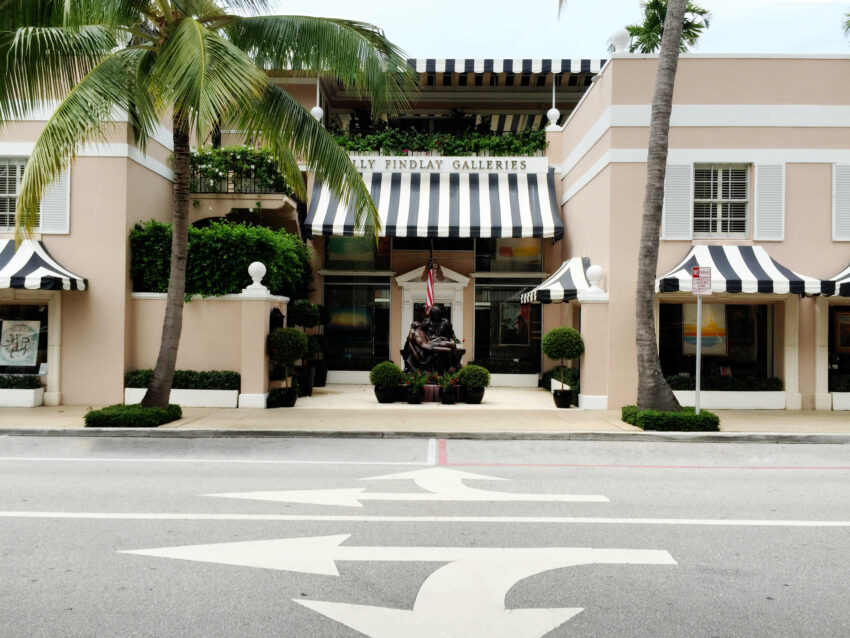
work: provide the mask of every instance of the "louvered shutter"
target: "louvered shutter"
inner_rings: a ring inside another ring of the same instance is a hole
[[[688,240],[692,238],[693,232],[693,170],[692,165],[667,165],[665,183],[665,192],[662,219],[662,239],[671,240]]]
[[[56,180],[48,186],[41,200],[39,229],[42,234],[69,234],[69,213],[70,169],[65,169]]]
[[[833,176],[833,240],[838,241],[850,241],[850,165],[834,165]]]
[[[774,165],[764,165],[760,164],[755,166],[755,186],[754,239],[764,241],[782,241],[784,237],[784,214],[785,168],[784,164]]]

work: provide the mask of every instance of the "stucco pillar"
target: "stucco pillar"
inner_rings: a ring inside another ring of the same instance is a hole
[[[816,410],[832,410],[832,396],[829,392],[828,385],[829,357],[828,330],[829,307],[827,298],[819,295],[815,300],[815,385],[814,404]]]
[[[799,315],[800,297],[791,294],[784,303],[784,336],[783,377],[786,396],[786,410],[800,410],[802,406],[802,397],[799,390],[799,355],[798,351],[799,341]]]
[[[47,376],[47,385],[43,397],[43,404],[49,406],[57,406],[61,404],[60,374],[61,340],[61,292],[56,291],[51,296],[48,302],[48,315]]]
[[[591,410],[608,410],[609,322],[609,295],[598,286],[602,276],[602,269],[598,266],[590,266],[587,271],[587,278],[591,288],[579,293],[581,334],[585,345],[585,352],[580,359],[580,383],[579,408]]]

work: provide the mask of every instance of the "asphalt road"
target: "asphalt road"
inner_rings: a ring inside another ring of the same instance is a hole
[[[849,636],[850,628],[850,446],[603,442],[317,439],[227,439],[209,440],[0,437],[0,636],[374,636],[378,637],[667,636]]]

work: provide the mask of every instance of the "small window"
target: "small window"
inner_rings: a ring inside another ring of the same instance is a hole
[[[443,86],[451,86],[452,84],[452,75],[447,73],[443,75]]]
[[[14,231],[15,223],[15,213],[17,200],[27,160],[23,158],[0,158],[0,231],[5,232]]]
[[[514,84],[514,75],[508,74],[505,79],[505,86],[513,86]]]
[[[531,76],[526,74],[525,74],[521,76],[521,86],[526,87],[530,85]]]
[[[694,237],[733,237],[744,238],[748,237],[749,181],[749,167],[745,165],[696,165],[694,169],[694,193],[693,226]]]
[[[495,73],[490,75],[490,80],[489,82],[490,86],[498,86],[498,77]]]
[[[475,75],[475,79],[474,84],[476,86],[482,86],[483,84],[483,76],[479,74],[480,75]]]
[[[462,74],[458,76],[458,85],[461,86],[467,86],[468,77],[466,74]]]

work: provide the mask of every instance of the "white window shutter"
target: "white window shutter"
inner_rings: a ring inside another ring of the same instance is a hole
[[[66,168],[55,181],[48,186],[41,200],[39,229],[42,234],[69,234],[70,173],[70,169]]]
[[[833,241],[850,241],[850,165],[841,165],[835,164],[833,172]]]
[[[668,164],[666,169],[664,201],[662,219],[662,239],[671,240],[688,240],[693,237],[693,167],[689,164],[678,165]]]
[[[755,168],[755,187],[754,239],[764,241],[784,241],[785,195],[785,164],[771,165],[757,164]]]

